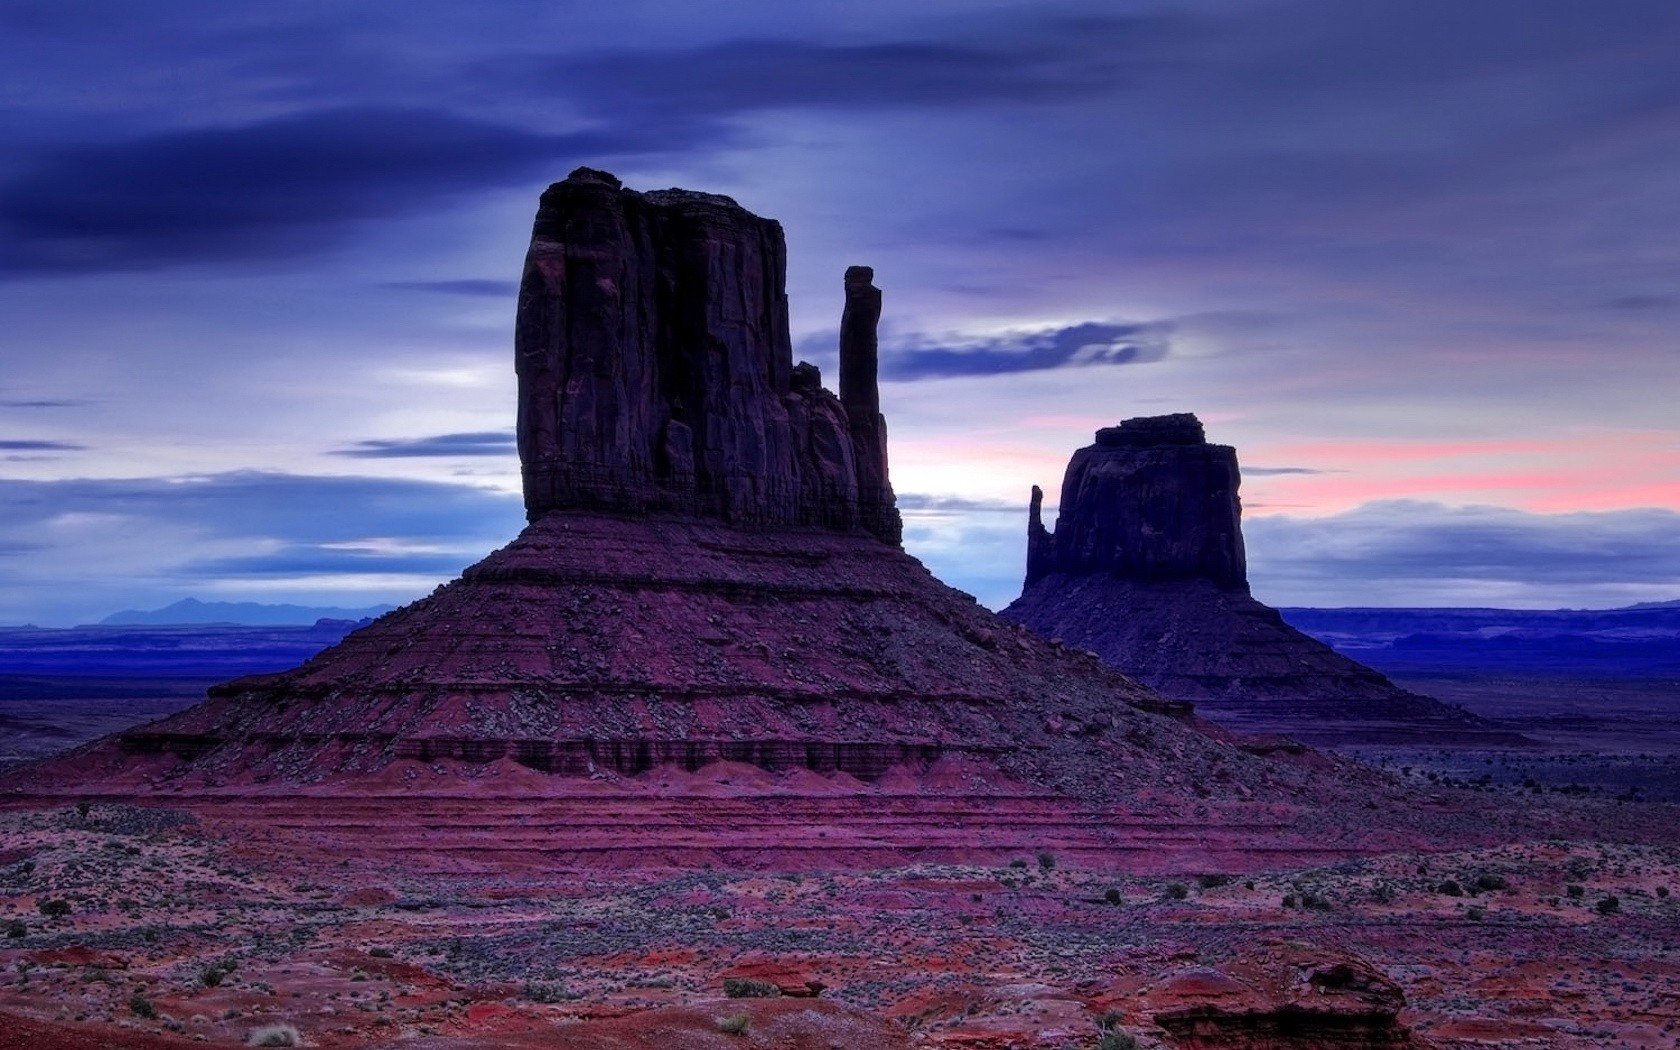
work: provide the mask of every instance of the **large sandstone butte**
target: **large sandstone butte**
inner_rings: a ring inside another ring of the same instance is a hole
[[[602,172],[581,169],[543,194],[519,298],[519,442],[530,523],[519,537],[425,599],[384,616],[291,671],[226,682],[198,706],[11,775],[7,787],[23,794],[189,795],[279,834],[304,834],[330,855],[374,850],[472,864],[889,863],[906,859],[995,859],[1048,848],[1069,859],[1131,857],[1133,864],[1255,864],[1280,853],[1329,857],[1372,829],[1327,826],[1331,815],[1400,795],[1391,784],[1345,770],[1323,776],[1324,758],[1258,758],[1097,660],[1007,623],[938,581],[900,548],[875,377],[880,295],[864,267],[846,271],[838,398],[822,389],[816,369],[790,358],[781,228],[722,197],[678,190],[637,194]]]
[[[841,398],[822,388],[817,368],[792,361],[785,287],[786,248],[780,223],[751,214],[726,197],[677,189],[642,194],[627,190],[610,174],[582,168],[542,194],[521,286],[515,337],[519,396],[518,435],[527,510],[533,522],[553,511],[582,509],[708,517],[736,525],[792,525],[863,531],[897,544],[901,528],[885,467],[885,425],[878,406],[875,332],[882,303],[867,266],[848,269],[841,337]]]
[[[1042,525],[1042,492],[1035,485],[1029,511],[1027,569],[1023,593],[1000,614],[1048,637],[1094,653],[1117,670],[1234,728],[1251,733],[1281,732],[1315,743],[1439,740],[1520,741],[1454,706],[1402,689],[1382,675],[1288,625],[1279,613],[1251,596],[1240,522],[1239,469],[1234,448],[1207,443],[1201,422],[1192,414],[1134,418],[1096,432],[1095,443],[1075,451],[1065,473],[1054,532]]]

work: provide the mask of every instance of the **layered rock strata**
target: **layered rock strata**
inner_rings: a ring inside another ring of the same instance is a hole
[[[1234,728],[1259,733],[1281,732],[1315,742],[1400,742],[1439,738],[1442,733],[1520,743],[1460,709],[1397,687],[1387,678],[1289,626],[1278,612],[1251,597],[1240,521],[1239,470],[1234,448],[1207,443],[1201,423],[1191,414],[1131,419],[1097,432],[1094,443],[1075,452],[1066,470],[1055,529],[1044,528],[1041,491],[1035,486],[1029,510],[1027,569],[1023,593],[1001,616],[1100,657],[1115,669]]]

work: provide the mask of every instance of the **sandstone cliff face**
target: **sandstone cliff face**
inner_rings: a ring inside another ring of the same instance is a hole
[[[1291,627],[1273,610],[1250,596],[1240,523],[1239,468],[1233,448],[1206,443],[1201,423],[1191,414],[1131,419],[1097,432],[1095,443],[1074,453],[1066,471],[1054,533],[1042,525],[1042,492],[1035,486],[1029,511],[1026,585],[1021,596],[1000,614],[1051,638],[1094,652],[1114,668],[1234,728],[1257,733],[1283,732],[1314,742],[1439,740],[1443,734],[1516,742],[1458,708],[1401,689],[1381,675]]]
[[[867,267],[849,269],[841,354],[844,400],[823,389],[815,367],[793,364],[789,342],[783,229],[725,197],[681,190],[636,193],[605,173],[580,168],[542,194],[521,286],[515,341],[519,393],[518,434],[528,516],[533,520],[556,510],[583,509],[699,515],[750,526],[795,525],[866,531],[896,545],[902,528],[886,479],[885,437],[876,394],[875,331],[881,300]]]

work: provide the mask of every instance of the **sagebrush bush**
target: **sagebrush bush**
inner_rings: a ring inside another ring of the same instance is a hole
[[[261,1027],[252,1031],[248,1036],[247,1045],[255,1047],[299,1047],[303,1045],[302,1036],[298,1029],[288,1024],[275,1024]]]
[[[770,982],[751,978],[734,977],[725,979],[723,986],[726,998],[772,998],[780,995],[779,987]]]

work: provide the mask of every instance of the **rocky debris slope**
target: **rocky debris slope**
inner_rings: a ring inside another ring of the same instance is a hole
[[[1461,710],[1406,690],[1288,625],[1277,612],[1250,595],[1240,523],[1239,470],[1234,449],[1208,443],[1196,416],[1182,414],[1132,419],[1098,431],[1095,443],[1075,452],[1066,471],[1054,532],[1041,523],[1042,492],[1035,487],[1029,517],[1027,576],[1023,594],[1000,615],[1076,648],[1089,650],[1122,672],[1230,727],[1251,732],[1281,732],[1314,742],[1444,740],[1522,742]]]

